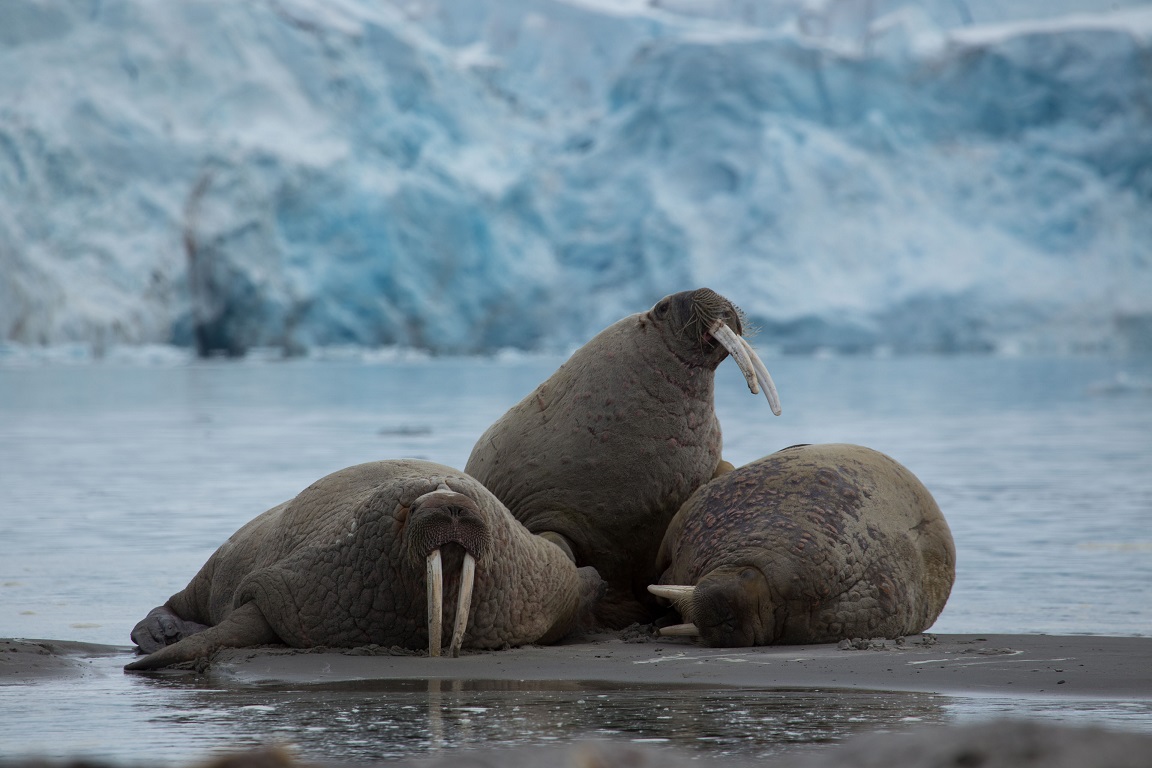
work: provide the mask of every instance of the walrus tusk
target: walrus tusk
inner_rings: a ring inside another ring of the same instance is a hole
[[[658,629],[658,635],[668,637],[676,636],[683,637],[696,637],[700,635],[700,631],[695,624],[681,624],[677,625],[672,625]]]
[[[691,621],[694,616],[690,615],[695,588],[694,586],[678,585],[650,585],[646,588],[651,594],[668,599],[686,620]]]
[[[691,598],[694,593],[695,587],[683,585],[650,585],[646,588],[651,594],[669,599],[677,602]]]
[[[465,552],[453,634],[450,646],[450,653],[453,658],[458,657],[469,618],[469,614],[475,576],[476,562],[472,554]]]
[[[727,350],[740,368],[753,394],[758,394],[763,384],[763,391],[774,415],[781,416],[782,410],[777,391],[767,368],[754,349],[744,338],[738,335],[722,321],[718,321],[709,333]]]
[[[750,391],[757,395],[760,391],[757,379],[757,372],[748,357],[748,347],[741,343],[741,338],[721,320],[717,320],[710,333],[729,353],[736,362],[744,376]]]
[[[435,549],[427,557],[427,601],[428,623],[428,653],[430,657],[437,657],[441,655],[442,614],[443,602],[443,576],[440,549]]]
[[[443,579],[442,562],[440,550],[436,548],[427,557],[428,652],[430,657],[437,657],[441,655],[442,645],[443,599]],[[468,622],[475,578],[476,562],[472,554],[465,552],[453,632],[449,650],[452,657],[458,657]]]
[[[783,412],[775,385],[765,365],[754,349],[747,340],[742,337],[737,337],[739,342],[745,347],[759,378],[763,384],[766,398],[774,415],[779,416]]]

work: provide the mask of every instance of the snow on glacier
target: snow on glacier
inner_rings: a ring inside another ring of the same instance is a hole
[[[191,2],[8,0],[0,6],[0,339],[26,344],[194,343],[231,353],[262,345],[293,351],[328,345],[408,346],[443,352],[565,348],[671,291],[707,284],[738,302],[761,330],[759,343],[785,349],[1006,350],[1149,348],[1152,312],[1152,6],[1117,2],[1109,13],[1090,13],[1091,3],[899,2],[695,0],[483,0]]]

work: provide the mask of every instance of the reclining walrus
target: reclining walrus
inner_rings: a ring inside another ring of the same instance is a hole
[[[487,486],[528,529],[564,547],[579,566],[592,566],[608,584],[607,595],[597,604],[596,618],[602,625],[616,629],[652,619],[660,606],[645,589],[657,575],[653,561],[667,523],[695,489],[731,465],[721,461],[721,430],[713,409],[714,370],[730,353],[740,366],[754,394],[762,387],[774,412],[780,413],[779,401],[767,369],[740,335],[743,329],[741,313],[731,302],[707,288],[669,295],[647,311],[621,319],[582,346],[554,374],[492,425],[476,443],[464,470]]]
[[[943,610],[955,578],[955,548],[949,528],[932,495],[910,471],[884,454],[856,445],[796,445],[740,467],[700,488],[679,511],[667,530],[660,550],[661,586],[649,587],[653,593],[672,600],[686,624],[662,629],[662,635],[697,635],[707,645],[723,647],[834,642],[847,638],[895,637],[927,630]]]
[[[246,524],[216,551],[187,586],[137,624],[131,637],[148,655],[126,666],[130,670],[151,669],[200,658],[219,648],[281,643],[294,647],[382,645],[427,650],[436,657],[446,639],[454,656],[462,646],[484,649],[557,640],[569,631],[603,586],[591,568],[579,570],[557,546],[529,533],[478,481],[447,467],[415,459],[363,463],[331,474]]]

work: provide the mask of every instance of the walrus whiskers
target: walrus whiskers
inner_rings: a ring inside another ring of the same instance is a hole
[[[441,556],[440,549],[435,549],[427,557],[427,593],[428,653],[430,657],[437,657],[441,655],[442,611],[443,605],[443,578]]]

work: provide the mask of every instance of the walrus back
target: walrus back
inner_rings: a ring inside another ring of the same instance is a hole
[[[179,615],[213,626],[224,620],[237,605],[237,591],[241,583],[252,574],[271,567],[282,561],[307,542],[342,525],[339,507],[348,508],[348,499],[362,496],[397,474],[402,469],[389,462],[371,462],[344,469],[326,476],[309,486],[292,499],[277,505],[247,522],[213,553],[185,589],[172,596],[167,604]]]
[[[661,359],[667,352],[643,338],[635,315],[616,322],[571,356],[556,372],[494,423],[477,441],[464,470],[485,485],[532,533],[557,532],[571,542],[577,565],[595,567],[613,592],[602,604],[601,617],[610,627],[648,618],[638,601],[647,602],[646,586],[655,575],[654,558],[668,520],[696,488],[711,478],[720,460],[720,427],[712,409],[713,373],[704,369],[676,378],[652,374],[662,366],[679,366],[678,362]],[[604,611],[619,600],[634,604],[617,618]]]
[[[948,525],[930,493],[910,471],[884,454],[858,445],[796,446],[752,462],[702,487],[676,514],[662,542],[659,561],[664,570],[660,583],[696,585],[709,574],[738,565],[752,565],[766,576],[774,613],[771,643],[831,642],[847,636],[890,636],[922,631],[932,624],[944,608],[955,576],[955,548]]]

